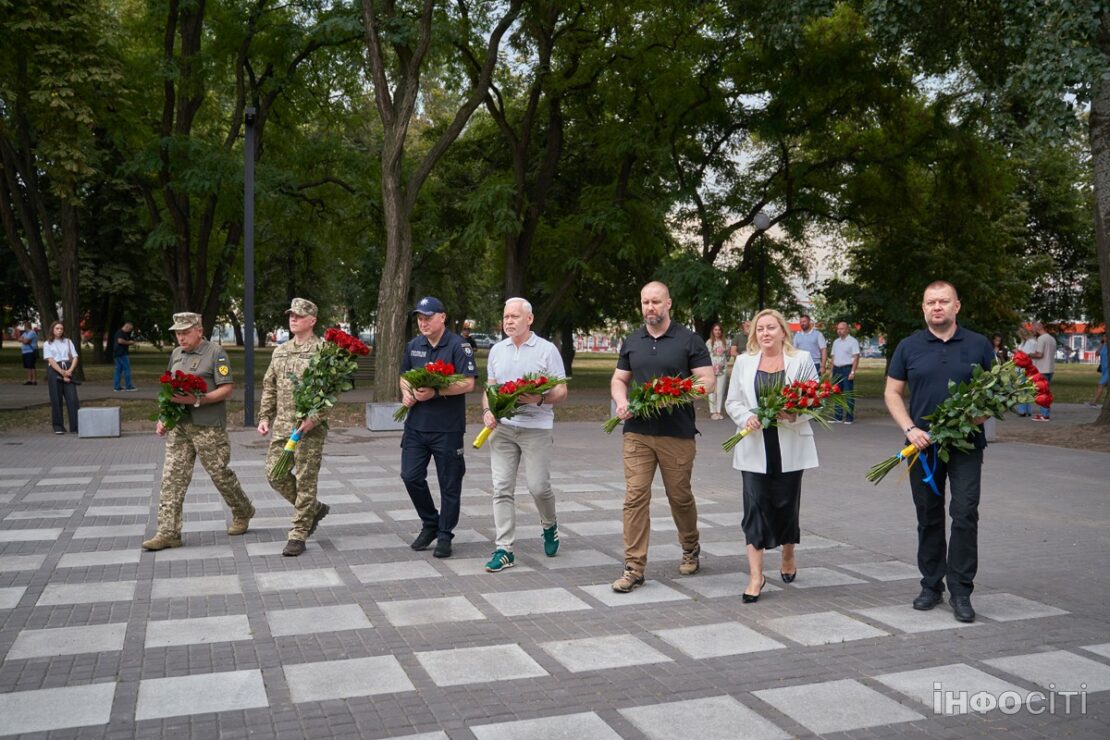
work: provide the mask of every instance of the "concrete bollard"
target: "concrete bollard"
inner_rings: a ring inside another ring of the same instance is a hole
[[[392,416],[401,405],[400,403],[383,403],[371,402],[366,404],[366,428],[371,431],[402,431],[405,423],[395,421]]]
[[[120,437],[120,407],[87,407],[78,410],[78,416],[79,438],[91,438]]]

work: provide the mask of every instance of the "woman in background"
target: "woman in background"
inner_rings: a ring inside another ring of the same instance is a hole
[[[56,321],[51,324],[47,334],[48,339],[43,345],[43,356],[48,365],[47,374],[47,381],[52,414],[52,424],[55,434],[65,434],[65,427],[63,423],[62,406],[64,401],[69,420],[70,430],[73,434],[78,432],[78,415],[79,404],[74,375],[79,359],[72,341],[65,336],[65,329],[62,322]]]

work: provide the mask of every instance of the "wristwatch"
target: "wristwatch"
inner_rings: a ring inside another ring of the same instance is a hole
[[[544,394],[540,394],[540,399],[537,404],[538,407],[543,405],[545,400],[545,396]]]
[[[917,428],[916,425],[911,425],[904,430],[904,433],[908,434],[910,431]]]

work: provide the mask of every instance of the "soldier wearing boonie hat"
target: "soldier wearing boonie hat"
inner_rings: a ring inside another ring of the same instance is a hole
[[[182,514],[183,500],[192,478],[195,461],[198,457],[234,516],[228,531],[229,536],[245,533],[255,510],[230,466],[230,443],[226,430],[226,400],[233,390],[232,375],[226,352],[222,347],[205,339],[201,315],[193,312],[180,312],[173,315],[174,322],[170,328],[174,331],[179,345],[172,352],[167,370],[171,373],[179,371],[202,377],[209,390],[200,396],[174,396],[174,402],[187,406],[190,416],[168,431],[160,420],[155,431],[160,436],[166,436],[165,458],[158,511],[158,528],[155,536],[141,543],[145,550],[158,550],[181,546]]]
[[[264,436],[272,432],[266,463],[267,478],[272,488],[295,508],[283,556],[297,556],[305,552],[305,542],[328,512],[329,506],[317,501],[317,485],[327,433],[326,414],[308,417],[297,425],[294,395],[294,378],[300,378],[311,360],[320,350],[324,340],[314,334],[318,311],[315,303],[303,298],[293,298],[288,310],[290,339],[276,348],[264,378],[259,418],[258,432]],[[274,469],[291,435],[299,429],[301,435],[294,451],[294,470],[279,477],[274,475]]]

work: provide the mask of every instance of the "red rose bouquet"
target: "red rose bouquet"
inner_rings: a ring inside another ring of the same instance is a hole
[[[497,420],[508,419],[515,415],[519,409],[521,396],[541,394],[557,386],[567,382],[567,378],[551,378],[536,374],[528,374],[521,378],[498,385],[487,385],[485,392],[490,410]],[[483,427],[471,445],[476,449],[481,448],[492,431],[489,427]]]
[[[336,328],[330,328],[325,331],[323,344],[318,352],[312,357],[300,378],[294,379],[294,394],[295,419],[298,423],[311,416],[318,417],[335,404],[340,393],[353,388],[352,378],[357,368],[357,357],[369,355],[370,349],[357,338]],[[295,447],[301,438],[301,433],[299,427],[291,434],[273,471],[274,476],[284,476],[293,468]]]
[[[455,368],[453,364],[437,359],[421,368],[415,368],[401,374],[401,379],[412,389],[427,388],[440,390],[465,379],[465,375],[455,373]],[[402,405],[393,415],[394,420],[403,422],[409,411],[409,407]]]
[[[689,404],[705,395],[705,390],[696,377],[662,376],[630,388],[627,408],[634,418],[650,419],[660,416],[664,411],[680,405]],[[604,431],[609,434],[621,423],[620,416],[614,416],[604,423]]]
[[[847,411],[850,394],[844,392],[839,385],[826,380],[808,379],[810,380],[796,380],[788,384],[776,386],[766,390],[761,394],[758,407],[753,410],[763,429],[778,426],[780,414],[794,414],[817,422],[828,429],[829,419],[837,408]],[[729,438],[721,445],[725,451],[731,451],[751,430],[744,428]]]
[[[198,398],[208,390],[206,382],[199,376],[178,370],[173,373],[165,372],[160,378],[161,387],[158,396],[158,411],[149,418],[153,420],[161,421],[166,430],[170,430],[189,415],[188,406],[172,402],[172,397],[176,395],[187,396],[191,395]]]
[[[1050,381],[1041,374],[1027,354],[1018,351],[1013,354],[1012,363],[1023,371],[1028,379],[1034,384],[1034,401],[1039,407],[1050,408],[1054,399],[1050,389]]]

